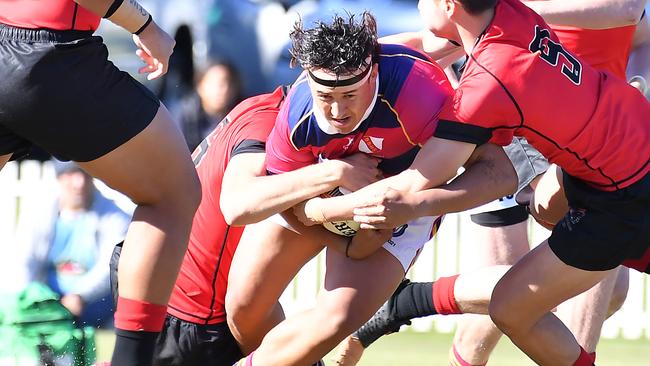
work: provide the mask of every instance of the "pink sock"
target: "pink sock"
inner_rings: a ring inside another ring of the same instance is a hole
[[[465,361],[459,354],[456,349],[455,345],[452,345],[452,349],[450,351],[450,365],[453,366],[484,366],[487,364],[477,365],[473,365]]]

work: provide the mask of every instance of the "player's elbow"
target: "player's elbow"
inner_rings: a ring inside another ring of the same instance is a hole
[[[246,224],[247,219],[247,215],[243,205],[233,201],[235,200],[232,197],[228,198],[224,198],[223,194],[220,200],[220,204],[221,212],[224,218],[224,220],[228,225],[237,226],[241,226]]]

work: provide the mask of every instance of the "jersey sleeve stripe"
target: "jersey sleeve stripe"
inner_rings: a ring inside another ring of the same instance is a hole
[[[435,137],[481,145],[489,141],[492,136],[492,129],[475,125],[446,120],[440,120],[434,134]]]
[[[418,144],[414,142],[413,141],[407,132],[404,126],[404,124],[400,118],[399,113],[396,111],[388,100],[380,96],[380,100],[387,105],[387,106],[393,113],[394,114],[396,119],[399,124],[402,131],[407,140],[411,145],[418,146]]]

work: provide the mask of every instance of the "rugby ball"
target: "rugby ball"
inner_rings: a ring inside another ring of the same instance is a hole
[[[349,237],[354,236],[360,229],[360,224],[352,220],[347,221],[338,221],[326,222],[322,224],[326,229],[336,234]],[[346,189],[342,187],[338,187],[330,191],[322,194],[321,197],[326,198],[334,197],[344,195],[351,192]]]

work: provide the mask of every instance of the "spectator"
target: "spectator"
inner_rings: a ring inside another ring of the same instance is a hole
[[[189,149],[193,150],[241,99],[241,83],[239,73],[230,63],[223,61],[212,61],[197,78],[196,91],[188,94],[180,100],[174,112],[181,124],[180,128],[184,135]]]
[[[37,281],[45,283],[61,296],[61,302],[79,321],[81,325],[100,327],[110,325],[113,313],[109,282],[109,261],[114,245],[124,239],[130,220],[130,215],[123,211],[112,201],[103,196],[95,187],[92,177],[80,169],[75,163],[54,161],[54,164],[59,190],[50,207],[39,207],[38,212],[21,212],[18,238],[24,262],[27,268],[26,281]]]

